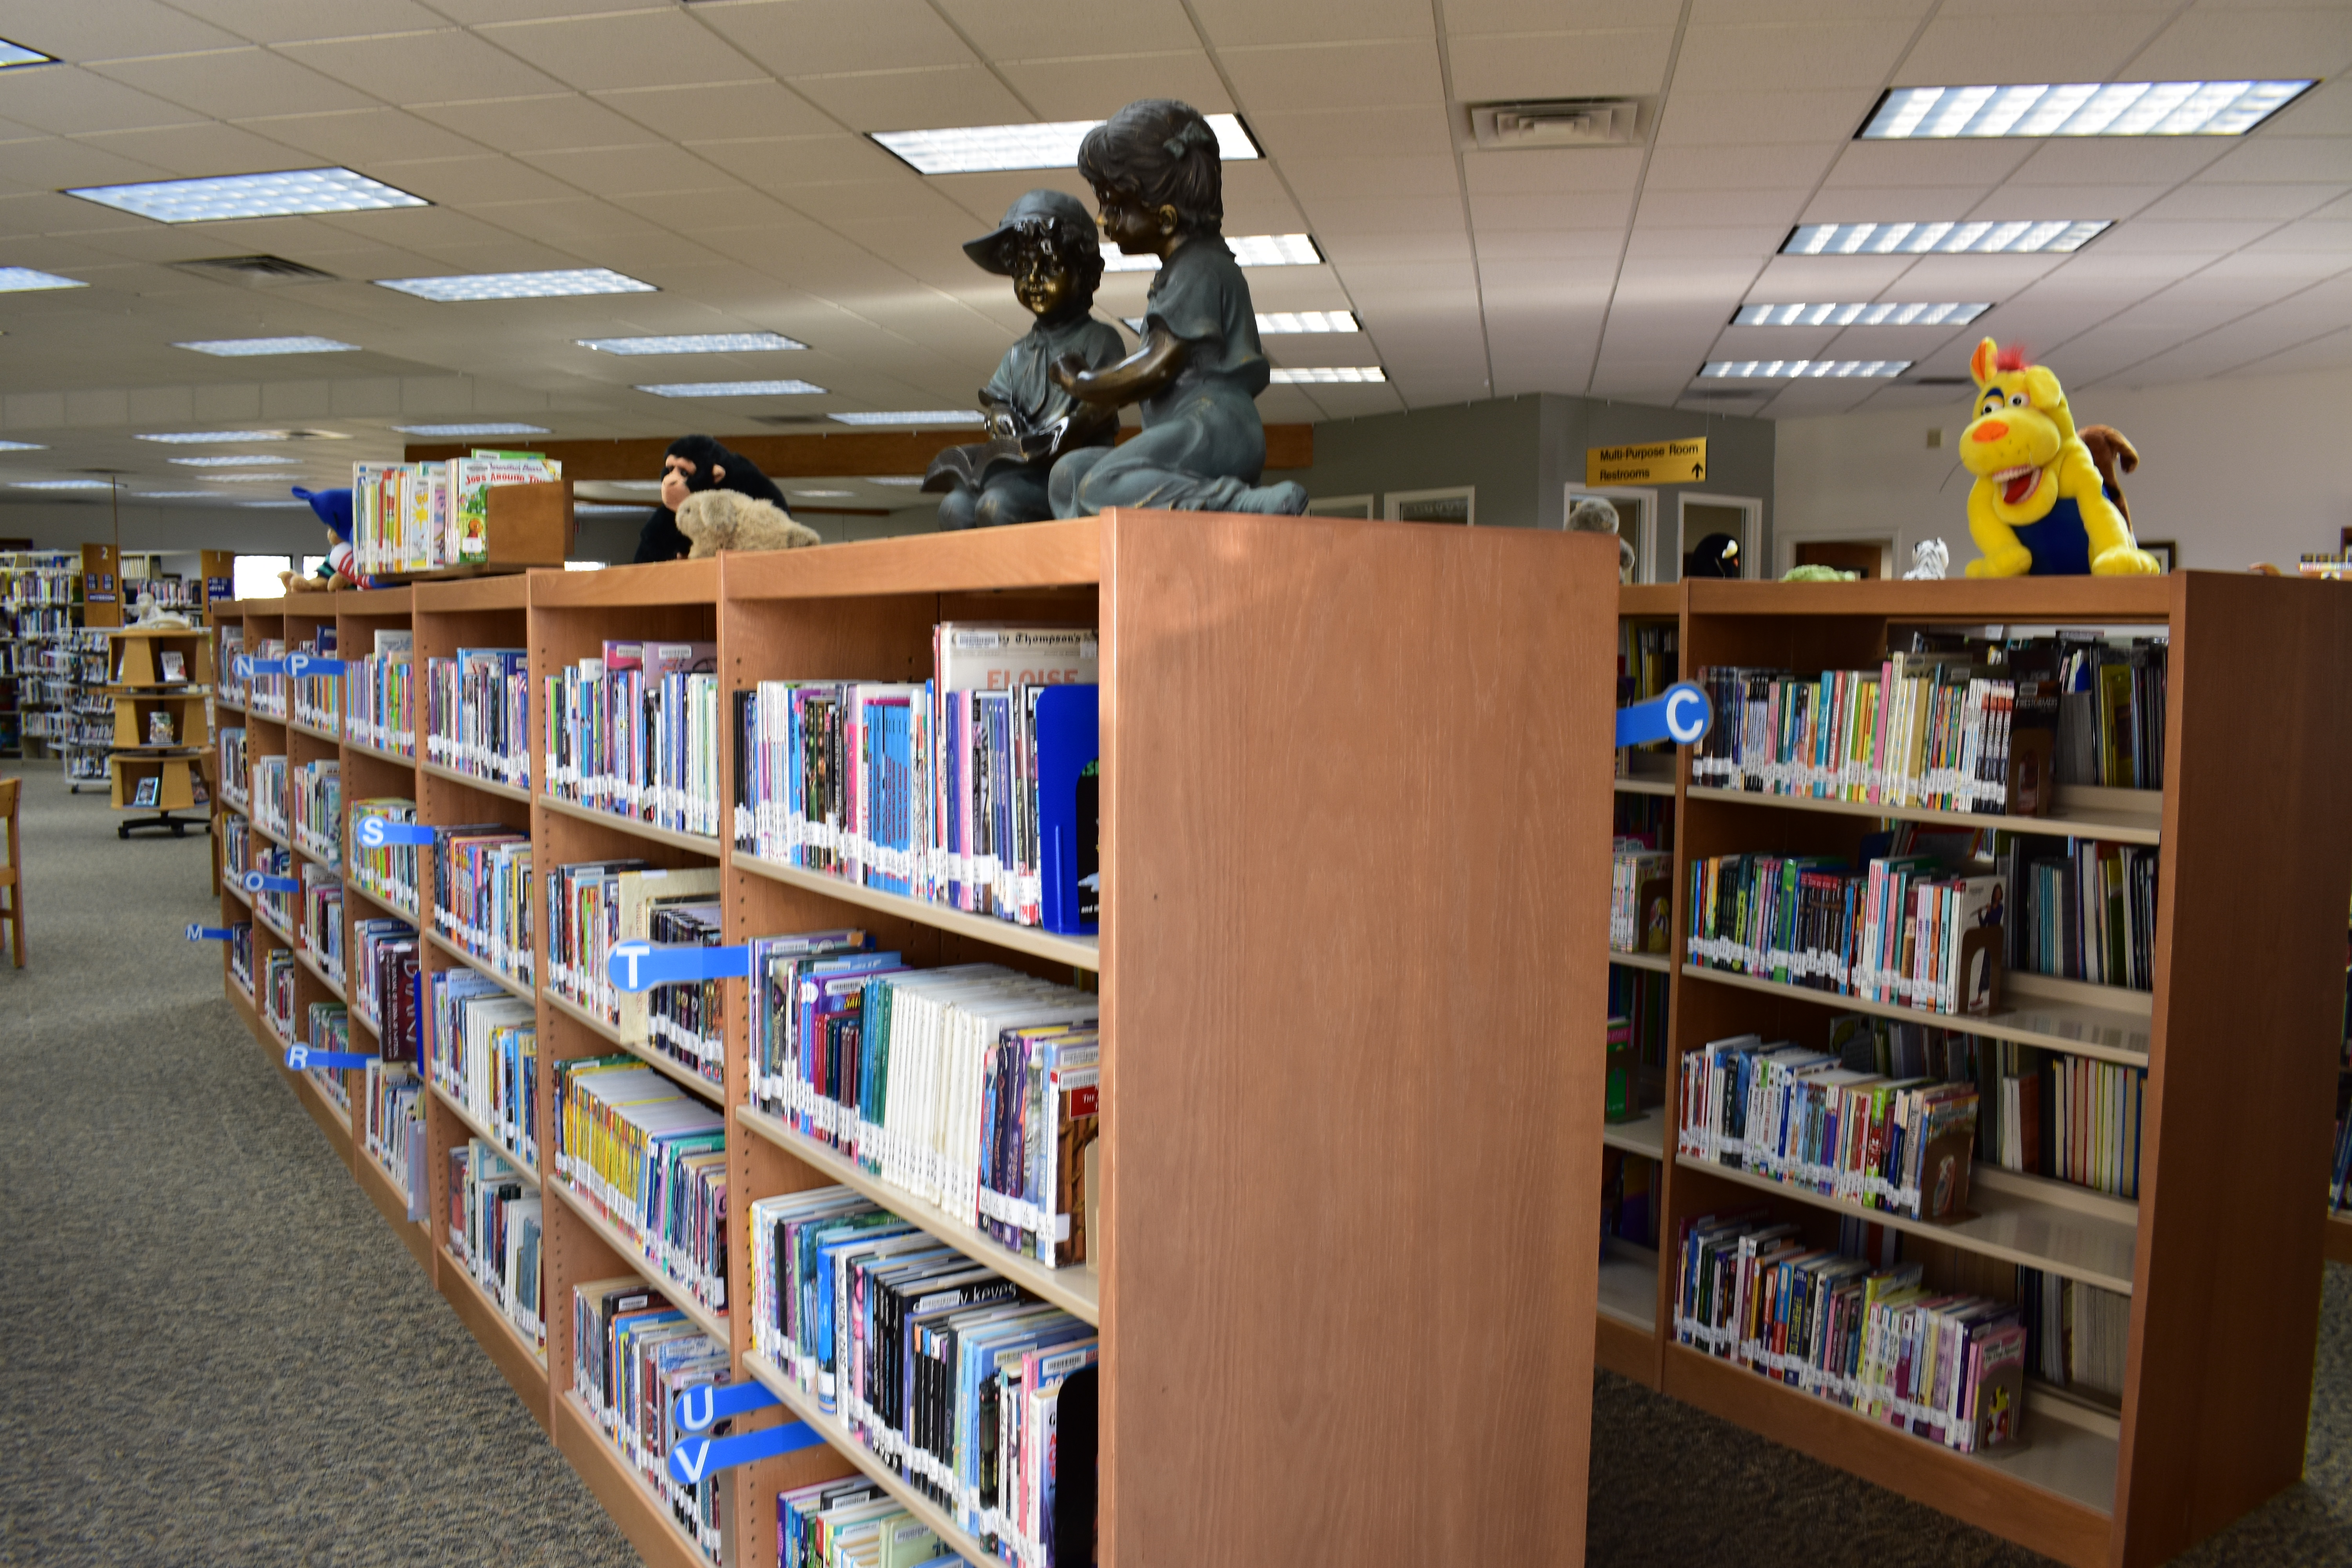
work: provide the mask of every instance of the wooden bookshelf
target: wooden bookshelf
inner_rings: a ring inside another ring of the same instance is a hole
[[[1675,1084],[1657,1120],[1603,1130],[1612,1147],[1667,1154],[1650,1355],[1664,1392],[2070,1564],[2137,1568],[2173,1557],[2301,1478],[2318,1304],[2311,1281],[2323,1255],[2352,1258],[2352,1228],[2277,1195],[2323,1189],[2330,1160],[2333,1077],[2342,1024],[2340,920],[2352,874],[2352,831],[2334,797],[2352,759],[2352,730],[2315,719],[2352,679],[2352,616],[2326,588],[2291,580],[2194,573],[2165,578],[1811,584],[1696,582],[1678,586],[1682,676],[1726,663],[1805,671],[1876,664],[1891,626],[2161,626],[2169,636],[2167,787],[2160,791],[2062,790],[2056,816],[2025,819],[1911,811],[1690,785],[1686,758],[1676,773],[1675,884],[1678,899],[1693,858],[1746,852],[1853,854],[1880,818],[2161,845],[2153,994],[2011,973],[2000,1014],[1951,1019],[1691,964],[1679,907],[1674,923],[1670,1061],[1743,1030],[1817,1042],[1835,1013],[1875,1014],[2147,1068],[2138,1201],[1978,1164],[1968,1220],[1919,1226],[1701,1161],[1673,1157]],[[1673,1342],[1674,1238],[1690,1219],[1760,1202],[1820,1241],[1847,1212],[1906,1231],[1906,1251],[1948,1288],[2003,1296],[2002,1271],[2024,1262],[2129,1295],[2131,1345],[2119,1412],[2030,1384],[2025,1447],[1964,1457]],[[2296,847],[2271,875],[2243,874],[2243,807],[2255,779],[2267,833]],[[1612,1306],[1605,1277],[1599,1340],[1611,1365],[1642,1315]],[[1627,1277],[1641,1260],[1612,1255],[1602,1269]]]
[[[1611,709],[1604,595],[1614,595],[1614,555],[1597,540],[1307,520],[1127,513],[1074,522],[602,571],[419,584],[406,593],[419,663],[470,645],[531,650],[532,790],[409,759],[341,742],[345,798],[412,794],[427,825],[501,820],[531,836],[535,868],[618,856],[720,869],[728,940],[854,923],[919,967],[985,960],[1103,989],[1107,1099],[1097,1268],[1045,1268],[892,1189],[750,1104],[744,985],[730,984],[725,1084],[646,1047],[636,1054],[728,1110],[730,1203],[837,1182],[859,1190],[1103,1331],[1101,1471],[1107,1561],[1208,1561],[1242,1528],[1274,1559],[1580,1561],[1592,1342],[1558,1328],[1592,1310],[1601,1288],[1588,1191],[1597,1176],[1608,756],[1592,738]],[[715,640],[725,694],[771,678],[924,678],[940,619],[1047,619],[1101,631],[1107,912],[1098,942],[1033,931],[740,856],[724,839],[671,833],[544,794],[544,678],[614,637]],[[572,1288],[586,1280],[661,1273],[542,1161],[546,1352],[538,1356],[446,1248],[447,1149],[486,1131],[446,1091],[429,1087],[427,1262],[446,1297],[648,1562],[682,1567],[706,1559],[572,1394]],[[826,1445],[727,1473],[734,1568],[775,1568],[774,1496],[782,1487],[887,1468],[822,1415]],[[614,1052],[618,1031],[546,989],[491,977],[538,1005],[541,1129],[551,1126],[553,1062]],[[736,1227],[723,1316],[670,1296],[731,1350],[740,1378],[781,1379],[752,1352],[748,1238]],[[1487,1135],[1469,1143],[1431,1116],[1466,1029],[1479,1039]],[[1450,714],[1444,752],[1499,781],[1500,801],[1434,836],[1451,788],[1430,760],[1427,712]],[[1274,1379],[1320,1413],[1314,1444],[1233,1410],[1224,1390]],[[1478,1356],[1396,1361],[1441,1313],[1478,1327]],[[294,607],[238,605],[250,639],[286,636]],[[319,740],[284,722],[253,724],[256,755]],[[428,969],[485,966],[430,931],[419,944]],[[908,1495],[975,1563],[988,1561],[935,1507]],[[383,600],[333,595],[339,629]],[[785,1407],[746,1425],[815,1411],[782,1385]],[[383,904],[351,886],[352,919]],[[1530,1184],[1528,1168],[1563,1168],[1565,1180]]]

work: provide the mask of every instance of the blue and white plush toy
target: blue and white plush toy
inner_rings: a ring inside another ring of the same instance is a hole
[[[353,524],[353,496],[350,488],[316,491],[295,486],[290,493],[307,502],[331,534],[329,549],[315,575],[305,577],[291,571],[279,575],[289,594],[373,585],[358,571],[352,539]]]

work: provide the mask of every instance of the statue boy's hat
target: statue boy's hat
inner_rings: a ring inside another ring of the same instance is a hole
[[[1004,257],[1003,242],[1023,223],[1048,219],[1086,235],[1091,242],[1096,233],[1095,220],[1079,199],[1058,190],[1036,189],[1025,193],[1011,205],[996,229],[962,246],[966,254],[979,268],[999,276],[1012,276]]]

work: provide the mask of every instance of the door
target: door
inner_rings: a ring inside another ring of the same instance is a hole
[[[1677,497],[1678,522],[1675,561],[1681,567],[1700,542],[1713,535],[1727,535],[1738,542],[1736,576],[1753,579],[1769,575],[1765,563],[1759,559],[1761,501],[1753,499],[1721,496],[1682,494]]]

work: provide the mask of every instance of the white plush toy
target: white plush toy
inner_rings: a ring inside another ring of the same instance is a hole
[[[1635,564],[1635,554],[1632,545],[1620,535],[1620,516],[1610,502],[1601,498],[1588,497],[1577,500],[1567,518],[1566,527],[1569,531],[1592,531],[1619,536],[1621,584],[1631,582]]]
[[[1949,558],[1948,547],[1941,538],[1923,540],[1915,548],[1914,564],[1904,574],[1904,580],[1939,581],[1946,578]]]

